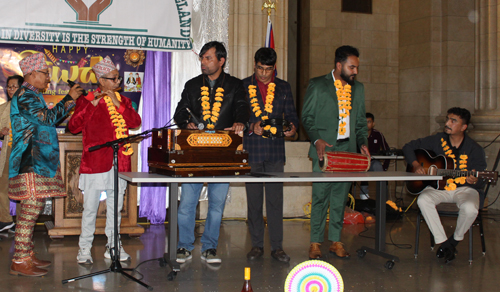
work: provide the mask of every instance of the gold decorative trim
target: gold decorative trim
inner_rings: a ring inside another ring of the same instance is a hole
[[[177,168],[174,170],[179,171],[191,171],[195,172],[206,171],[225,170],[237,170],[241,171],[245,170],[249,170],[251,169],[250,166],[243,166],[241,167],[227,167],[223,168],[219,167],[208,167],[198,168],[200,167],[194,168]]]
[[[226,134],[220,134],[214,133],[216,134],[204,133],[196,133],[188,136],[186,140],[189,145],[193,147],[227,147],[231,145],[232,141],[231,137]]]
[[[242,162],[224,163],[209,163],[205,162],[201,163],[175,163],[175,161],[174,161],[170,163],[150,162],[148,164],[149,166],[154,167],[160,167],[161,169],[161,166],[168,167],[181,167],[198,166],[196,167],[203,166],[237,166],[248,165],[248,163],[243,161]]]

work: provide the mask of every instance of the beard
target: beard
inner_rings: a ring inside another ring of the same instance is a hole
[[[356,75],[356,74],[351,75],[349,76],[345,73],[343,69],[342,68],[340,75],[341,78],[350,85],[353,86],[354,86],[354,79]]]

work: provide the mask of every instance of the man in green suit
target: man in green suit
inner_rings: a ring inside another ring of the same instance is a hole
[[[365,114],[365,101],[363,84],[355,80],[359,65],[359,53],[357,49],[351,46],[340,46],[335,53],[335,68],[329,74],[311,79],[306,94],[302,114],[303,125],[309,136],[311,143],[309,154],[313,161],[313,172],[321,172],[318,161],[323,161],[324,151],[341,151],[356,152],[358,146],[363,154],[369,155],[367,136],[368,131]],[[349,182],[339,183],[313,183],[311,215],[311,243],[309,253],[309,259],[322,258],[320,246],[324,239],[324,233],[328,208],[330,207],[328,239],[332,241],[329,252],[343,258],[349,257],[349,253],[345,250],[340,238],[343,222],[344,210],[350,186]]]

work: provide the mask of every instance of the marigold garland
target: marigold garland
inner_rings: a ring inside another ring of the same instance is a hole
[[[257,86],[253,85],[249,85],[248,89],[250,101],[252,108],[252,110],[257,118],[260,116],[262,121],[269,120],[269,115],[273,110],[273,106],[272,104],[275,96],[275,90],[276,84],[272,82],[268,84],[266,100],[264,107],[264,114],[263,114],[259,105],[256,92]],[[277,132],[277,128],[270,125],[266,125],[263,129],[265,131],[270,131],[274,136]],[[267,138],[267,135],[262,137]]]
[[[210,101],[208,89],[210,89],[206,86],[201,86],[201,99],[202,103],[201,103],[203,111],[203,120],[208,122],[207,129],[214,129],[219,116],[222,103],[224,95],[224,89],[220,87],[216,89],[215,100],[214,104],[212,106],[212,110],[210,110]]]
[[[387,200],[386,203],[388,205],[394,209],[396,211],[402,212],[402,211],[401,207],[397,207],[396,203],[391,200]]]
[[[351,85],[347,84],[344,86],[342,86],[342,82],[339,80],[335,80],[334,84],[337,89],[336,93],[337,97],[340,114],[341,121],[339,124],[339,134],[343,136],[346,132],[346,123],[345,119],[350,115],[350,110],[352,109],[351,104]]]
[[[457,184],[465,184],[466,182],[466,178],[465,176],[461,176],[459,177],[446,179],[448,180],[444,189],[450,191],[450,190],[454,190],[457,188]],[[456,157],[452,152],[451,148],[447,145],[447,141],[445,141],[442,137],[441,139],[441,145],[446,156],[452,158],[454,162],[455,166],[456,164]],[[459,156],[459,170],[462,171],[467,171],[467,162],[468,156],[464,154],[463,154]]]
[[[12,147],[13,136],[11,123],[9,121],[9,127],[10,131],[9,132],[8,147]]]
[[[104,100],[108,108],[108,113],[109,111],[111,121],[116,128],[115,131],[116,138],[119,139],[128,137],[127,130],[128,129],[125,121],[122,115],[117,111],[115,106],[111,98],[108,95],[104,96]],[[126,151],[122,151],[123,154],[129,156],[133,154],[133,150],[130,143],[123,145]],[[121,103],[121,97],[119,93],[115,92],[117,98]]]

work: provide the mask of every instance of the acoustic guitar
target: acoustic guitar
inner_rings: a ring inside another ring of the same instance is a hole
[[[443,180],[415,181],[410,181],[406,182],[406,189],[412,194],[416,195],[420,193],[425,189],[429,187],[436,189],[443,190],[446,185],[447,179],[465,176],[466,177],[472,175],[478,177],[478,178],[495,184],[498,178],[498,172],[494,171],[465,171],[455,170],[455,164],[453,159],[442,155],[435,155],[432,151],[428,151],[423,149],[416,149],[415,153],[417,160],[424,169],[429,175],[439,175],[443,176]],[[414,168],[411,164],[407,164],[407,172],[415,172]]]

